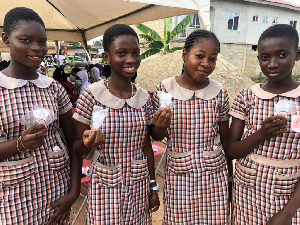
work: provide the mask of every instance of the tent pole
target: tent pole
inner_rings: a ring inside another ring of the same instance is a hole
[[[88,65],[91,64],[91,60],[89,52],[86,38],[84,34],[84,32],[81,32],[82,37],[82,41],[81,43],[86,54],[86,57]]]
[[[57,62],[56,62],[59,68],[60,65],[59,56],[59,49],[60,49],[59,45],[58,40],[55,40],[56,55]]]

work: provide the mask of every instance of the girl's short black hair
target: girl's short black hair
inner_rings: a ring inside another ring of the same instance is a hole
[[[277,24],[275,25],[270,27],[265,30],[261,35],[258,41],[258,45],[260,45],[260,43],[268,39],[275,38],[285,38],[289,39],[294,42],[296,50],[298,48],[299,42],[299,37],[298,33],[296,29],[290,25],[284,24]]]
[[[17,7],[12,9],[5,15],[3,27],[3,32],[4,32],[8,35],[10,35],[13,30],[19,25],[20,21],[29,21],[27,22],[33,21],[37,22],[43,26],[45,28],[44,22],[43,21],[39,15],[33,10],[25,7]]]
[[[198,43],[202,40],[200,39],[210,39],[214,41],[218,50],[219,53],[220,51],[220,43],[218,39],[214,33],[206,30],[199,29],[192,32],[187,38],[185,42],[184,49],[186,49],[186,51],[190,51],[188,50],[194,45]]]
[[[103,47],[105,52],[108,52],[109,48],[116,38],[123,35],[131,35],[135,37],[139,44],[139,39],[137,33],[134,31],[135,30],[128,25],[124,24],[115,24],[107,29],[104,33],[103,38]]]

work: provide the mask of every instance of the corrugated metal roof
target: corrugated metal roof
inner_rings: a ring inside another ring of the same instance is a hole
[[[282,0],[266,0],[264,1],[278,3],[288,5],[295,7],[300,8],[300,5],[298,4],[293,3]]]

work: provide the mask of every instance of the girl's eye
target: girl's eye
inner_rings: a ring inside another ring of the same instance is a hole
[[[29,43],[31,41],[29,39],[25,38],[20,38],[19,40],[22,42]]]
[[[260,56],[260,59],[264,61],[268,60],[270,58],[266,55],[262,55],[264,56]]]
[[[279,54],[279,58],[283,58],[286,57],[287,53],[285,52],[283,52]]]
[[[196,58],[202,59],[204,57],[202,55],[198,54],[197,53]]]
[[[47,40],[43,40],[39,42],[39,44],[45,46],[47,44]]]
[[[125,54],[125,52],[123,51],[119,51],[118,50],[117,55],[124,56]]]
[[[215,62],[217,59],[218,58],[211,58],[210,61]]]
[[[140,52],[134,52],[135,57],[136,56],[139,56],[140,54]]]

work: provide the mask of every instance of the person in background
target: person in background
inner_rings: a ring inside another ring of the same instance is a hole
[[[63,56],[62,50],[60,48],[58,58],[57,60],[57,55],[55,55],[54,60],[55,58],[55,62],[57,63],[57,66],[60,66],[64,67],[66,58],[64,54]],[[59,61],[59,65],[58,64]]]
[[[71,102],[72,102],[73,106],[76,100],[74,100],[73,95],[74,88],[74,84],[72,82],[68,81],[67,76],[63,69],[64,68],[59,67],[58,69],[57,67],[53,73],[53,79],[54,79],[60,83],[65,89],[66,90]]]
[[[111,69],[110,65],[104,65],[102,75],[104,76],[102,77],[106,77],[104,78],[107,79],[111,76]]]

